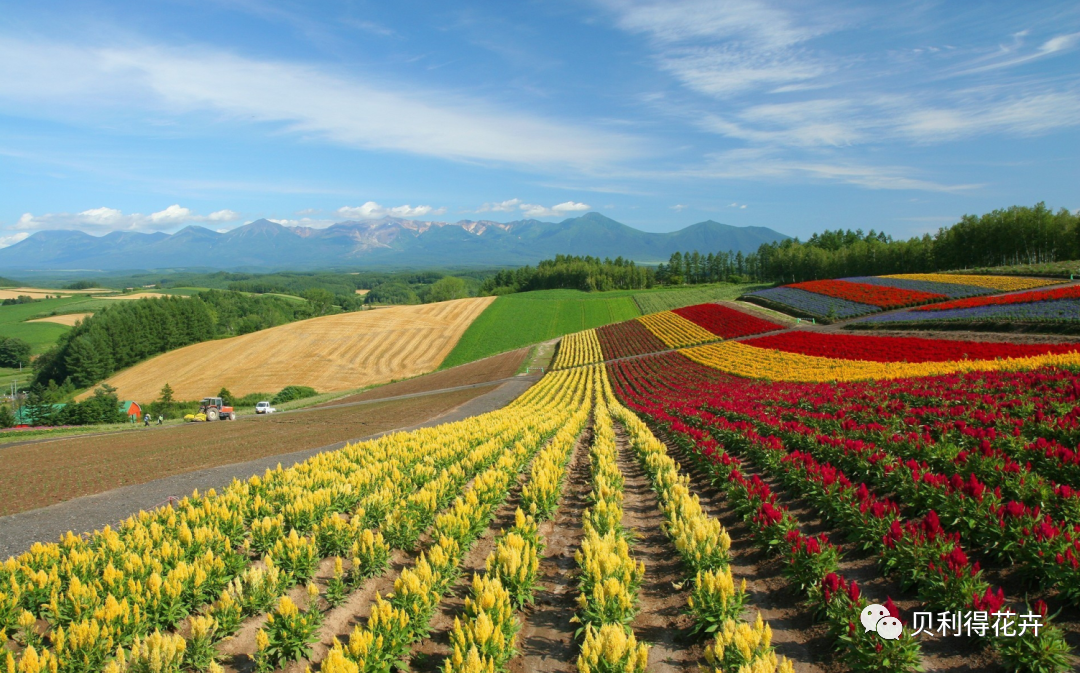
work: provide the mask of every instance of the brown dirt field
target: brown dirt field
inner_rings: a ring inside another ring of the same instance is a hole
[[[445,370],[424,375],[413,379],[387,384],[371,390],[315,405],[315,408],[431,391],[460,386],[496,381],[513,376],[531,350],[527,347]]]
[[[24,321],[30,323],[49,322],[73,327],[75,323],[82,320],[87,317],[93,315],[92,311],[85,313],[79,313],[65,314]]]
[[[198,399],[225,386],[236,395],[279,390],[288,385],[306,385],[322,392],[351,389],[419,375],[434,370],[456,344],[464,330],[494,300],[492,296],[413,306],[398,306],[377,311],[359,311],[301,321],[245,335],[191,345],[147,360],[108,379],[106,383],[116,387],[120,398],[147,401],[156,399],[162,386],[169,382],[177,399]]]
[[[266,416],[233,422],[203,423],[26,444],[2,448],[4,470],[0,470],[0,516],[31,510],[80,496],[104,492],[125,485],[143,483],[168,476],[300,450],[315,448],[425,421],[495,388],[491,386],[368,405]]]
[[[356,295],[360,295],[362,296],[367,294],[371,291],[368,289],[356,289],[355,292]]]

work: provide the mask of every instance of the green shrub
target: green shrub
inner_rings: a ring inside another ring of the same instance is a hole
[[[275,405],[281,404],[314,396],[318,394],[314,388],[303,386],[287,386],[280,391],[270,402]]]

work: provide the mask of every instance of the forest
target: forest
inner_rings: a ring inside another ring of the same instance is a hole
[[[1054,212],[1040,202],[1033,207],[1015,206],[978,216],[966,215],[957,224],[939,229],[936,233],[899,241],[877,231],[828,230],[812,235],[805,243],[795,239],[763,245],[754,253],[732,255],[728,252],[702,254],[698,252],[676,253],[656,270],[657,281],[666,284],[691,284],[723,281],[732,279],[787,283],[829,278],[954,270],[978,267],[1047,263],[1080,258],[1080,216],[1065,209]]]
[[[206,340],[243,334],[310,317],[315,309],[313,301],[303,304],[277,297],[251,296],[239,293],[209,290],[189,298],[167,297],[120,302],[87,318],[63,335],[55,346],[34,361],[35,383],[45,385],[69,381],[76,388],[85,388],[105,379],[113,373],[159,353]]]
[[[527,266],[501,271],[486,279],[480,286],[480,293],[486,295],[497,295],[545,289],[576,289],[586,291],[598,291],[652,288],[657,279],[653,270],[618,256],[615,260],[587,256],[557,255],[554,259],[540,261],[536,267]]]

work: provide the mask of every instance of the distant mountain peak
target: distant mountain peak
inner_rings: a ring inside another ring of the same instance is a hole
[[[595,211],[556,222],[526,219],[503,223],[488,220],[426,221],[392,217],[338,222],[326,228],[285,226],[262,218],[222,234],[198,225],[190,225],[171,235],[123,232],[97,237],[78,231],[42,231],[0,251],[0,267],[7,269],[85,269],[120,270],[202,268],[257,270],[380,267],[510,266],[532,264],[560,253],[630,259],[646,263],[665,262],[672,252],[698,250],[704,253],[731,250],[751,252],[763,243],[782,240],[788,237],[765,227],[737,227],[707,220],[670,233],[650,233],[635,229]]]

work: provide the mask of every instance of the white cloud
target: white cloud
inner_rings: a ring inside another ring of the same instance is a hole
[[[729,204],[729,208],[744,209],[748,208],[746,204],[740,204],[736,202],[732,202],[734,203]]]
[[[477,213],[492,212],[514,212],[522,202],[520,199],[514,198],[505,201],[490,203],[485,203],[476,210]]]
[[[369,201],[360,206],[354,207],[347,206],[339,208],[336,212],[340,216],[352,219],[378,219],[383,217],[414,218],[422,217],[426,215],[443,215],[446,211],[445,207],[437,208],[427,205],[413,207],[409,205],[405,205],[387,208],[373,201]]]
[[[176,49],[138,46],[78,47],[33,40],[0,37],[0,101],[23,110],[28,104],[51,115],[89,124],[104,110],[169,118],[203,112],[245,123],[266,122],[284,125],[286,132],[352,147],[399,151],[454,160],[518,164],[528,166],[592,168],[641,154],[640,141],[630,136],[580,124],[550,120],[528,113],[504,109],[488,101],[456,95],[451,92],[390,87],[380,82],[345,76],[331,69],[312,64],[246,58],[210,47]]]
[[[549,208],[541,205],[521,203],[519,207],[525,216],[530,218],[547,217],[562,217],[574,212],[588,211],[591,207],[588,204],[570,201],[558,204]]]
[[[669,207],[671,208],[669,209],[679,212],[680,212],[688,207],[687,206],[683,204],[677,204]]]
[[[102,207],[85,210],[78,213],[49,213],[39,216],[28,213],[23,214],[12,230],[75,229],[98,233],[113,231],[159,231],[173,229],[185,224],[209,222],[232,222],[240,219],[240,214],[228,209],[217,211],[206,216],[199,215],[191,210],[178,204],[174,204],[162,210],[146,215],[138,213],[124,214],[121,210],[107,207]]]
[[[8,247],[25,239],[30,235],[28,232],[20,232],[15,234],[5,235],[0,235],[0,248]]]
[[[280,219],[266,218],[271,222],[279,224],[283,226],[292,227],[324,228],[336,223],[336,220],[330,219],[317,219],[305,217],[300,219]]]
[[[567,201],[549,207],[537,204],[525,203],[519,199],[513,198],[506,201],[485,203],[476,210],[477,213],[492,212],[501,212],[505,213],[519,211],[526,217],[532,218],[545,217],[562,217],[574,212],[587,211],[591,209],[590,205],[581,202]]]

